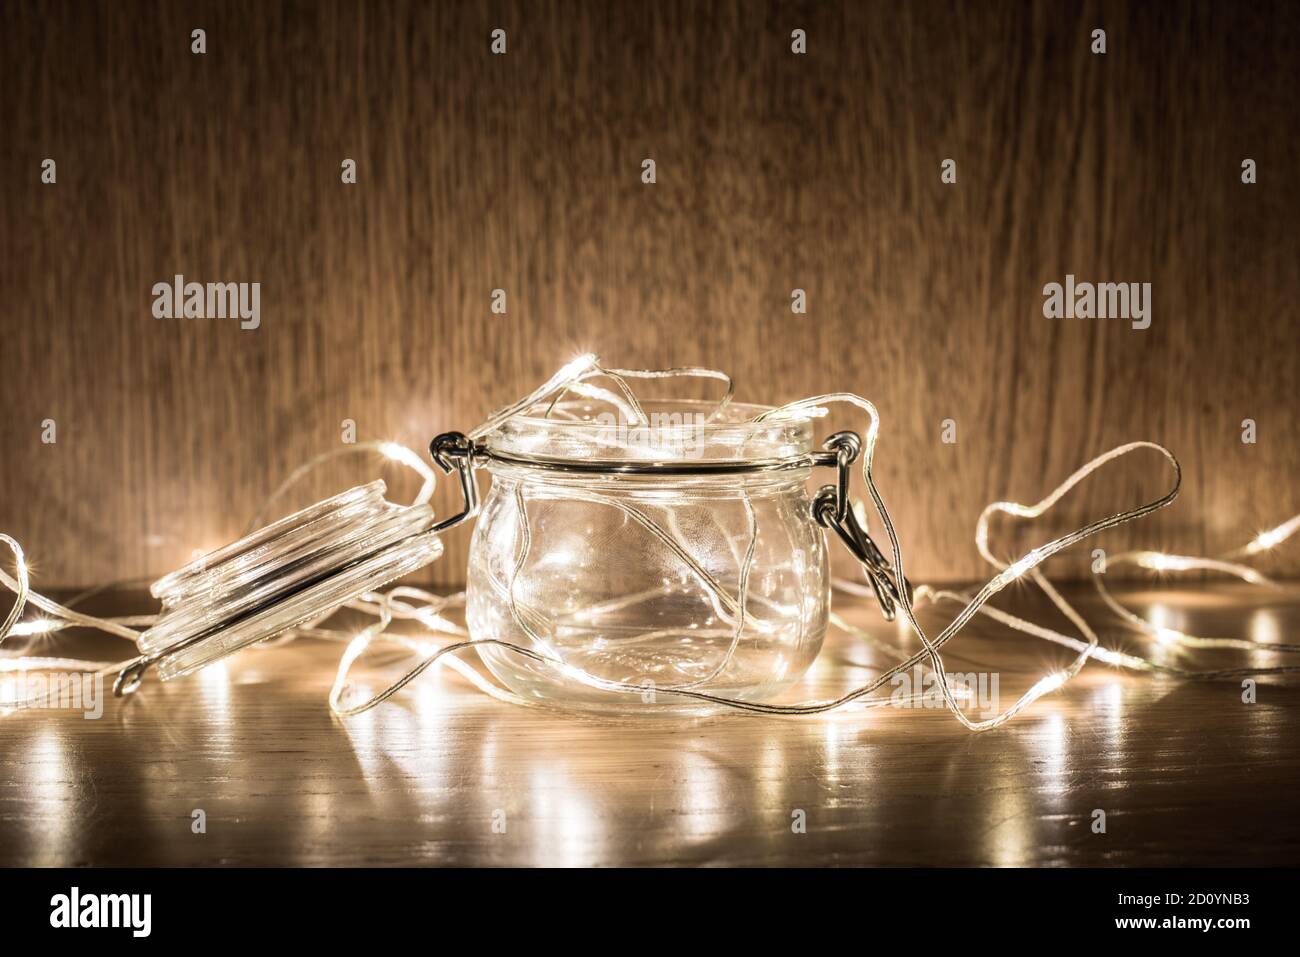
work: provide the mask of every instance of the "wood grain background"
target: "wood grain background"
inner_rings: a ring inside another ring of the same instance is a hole
[[[0,310],[3,338],[3,488],[0,527],[23,541],[45,586],[158,574],[238,534],[262,498],[298,461],[339,444],[341,420],[356,420],[361,438],[397,438],[422,448],[436,431],[468,427],[583,349],[622,365],[708,364],[732,371],[744,400],[778,402],[828,390],[855,390],[874,399],[884,418],[879,470],[917,581],[983,576],[969,533],[982,504],[994,498],[1036,499],[1086,458],[1130,438],[1165,442],[1185,464],[1185,493],[1171,511],[1106,540],[1204,552],[1234,546],[1296,511],[1297,254],[1296,93],[1300,88],[1300,8],[1290,3],[843,3],[4,3],[3,7]],[[1119,320],[1048,321],[1041,315],[1043,285],[1071,273],[1086,280],[1153,282],[1153,325],[1138,333]],[[263,325],[152,319],[150,287],[179,273],[198,281],[260,281]],[[1077,494],[1052,529],[1151,496],[1168,480],[1150,457]],[[295,506],[373,475],[381,464],[358,457],[300,491]],[[465,534],[456,534],[435,575],[444,584],[463,578]],[[508,30],[508,55],[488,54],[492,28]],[[1275,571],[1300,571],[1300,549],[1273,558]],[[790,291],[808,290],[808,315],[791,315]],[[1108,53],[1089,53],[1092,28],[1108,30]],[[508,290],[508,316],[489,312],[495,287]],[[794,27],[808,31],[808,55],[789,52]],[[57,185],[39,183],[43,158],[57,159]],[[1240,162],[1257,160],[1259,184],[1241,184]],[[944,158],[958,160],[957,185],[939,182]],[[942,419],[957,420],[958,444],[940,443]],[[358,184],[339,182],[344,158],[358,161]],[[208,53],[189,52],[193,28],[207,30]],[[1240,442],[1242,419],[1258,422],[1258,444]],[[639,181],[645,157],[657,160],[658,184]],[[57,443],[41,443],[41,420],[57,420]]]

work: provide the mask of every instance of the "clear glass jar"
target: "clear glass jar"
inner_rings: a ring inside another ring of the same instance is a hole
[[[820,650],[827,622],[829,579],[825,541],[807,494],[813,431],[809,419],[752,421],[765,407],[732,403],[718,415],[710,404],[681,401],[645,407],[650,426],[628,426],[577,402],[561,406],[563,417],[515,416],[484,439],[492,481],[474,532],[468,566],[467,619],[473,639],[501,639],[564,662],[560,669],[496,645],[479,648],[484,665],[503,683],[521,696],[568,708],[645,712],[646,707],[678,712],[708,711],[708,704],[662,691],[679,688],[753,701],[772,699],[802,676]],[[587,677],[639,687],[640,694],[591,685]],[[620,465],[643,469],[634,475],[619,472]],[[753,463],[785,463],[776,467],[752,468]]]

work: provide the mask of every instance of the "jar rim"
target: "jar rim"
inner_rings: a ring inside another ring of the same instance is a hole
[[[774,407],[749,403],[728,403],[722,406],[716,401],[685,399],[642,402],[646,423],[632,422],[605,402],[582,398],[559,403],[550,411],[561,413],[546,417],[547,406],[538,406],[510,418],[483,438],[488,457],[519,461],[623,464],[634,463],[669,465],[692,462],[745,464],[790,460],[807,456],[813,449],[812,418],[802,412],[754,421]]]

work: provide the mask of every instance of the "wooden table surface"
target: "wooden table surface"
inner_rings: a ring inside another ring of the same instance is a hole
[[[657,865],[661,864],[1274,865],[1300,863],[1300,826],[1295,813],[1299,777],[1300,683],[1296,676],[1260,680],[1256,704],[1243,703],[1240,681],[1200,683],[1132,676],[1093,662],[1077,680],[998,731],[972,735],[945,712],[886,708],[827,718],[770,718],[742,715],[697,719],[594,718],[516,707],[490,699],[451,671],[431,671],[393,700],[353,720],[334,719],[325,704],[340,646],[306,638],[282,647],[249,651],[196,677],[162,684],[151,678],[134,698],[108,701],[100,721],[69,712],[24,712],[0,719],[0,865]],[[1211,585],[1128,592],[1128,600],[1179,628],[1295,642],[1300,610],[1291,593]],[[1068,661],[1068,652],[985,623],[949,646],[949,670],[999,672],[1003,707],[1042,673]],[[835,633],[798,694],[812,697],[862,682],[887,660],[858,639]],[[1202,652],[1193,660],[1230,666],[1289,662],[1281,653]],[[839,611],[889,641],[899,636],[862,602],[838,601]],[[118,594],[87,607],[120,611],[146,608],[141,596]],[[1003,604],[1041,616],[1041,605],[1025,591]],[[1106,621],[1089,589],[1073,593],[1096,621]],[[1143,642],[1111,629],[1108,636],[1134,652]],[[194,810],[205,812],[206,833],[193,833]],[[1092,830],[1095,810],[1105,811],[1106,833]]]

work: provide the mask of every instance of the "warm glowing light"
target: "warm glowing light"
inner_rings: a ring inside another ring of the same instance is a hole
[[[49,634],[63,629],[66,625],[55,620],[43,618],[38,618],[27,621],[20,622],[13,626],[10,633],[15,636],[29,636]]]
[[[1097,646],[1089,656],[1104,663],[1135,670],[1150,670],[1150,664],[1140,657]]]
[[[1245,551],[1249,554],[1256,554],[1274,547],[1292,536],[1300,527],[1300,514],[1293,517],[1286,522],[1274,528],[1261,533],[1250,543],[1246,546]]]
[[[583,372],[597,364],[599,358],[593,353],[585,353],[577,356],[559,370],[555,377],[551,381],[563,382],[575,378]]]
[[[1035,566],[1039,561],[1038,557],[1034,552],[1030,552],[1009,566],[998,576],[1003,585],[1016,581]]]
[[[957,704],[974,698],[973,688],[944,684],[948,704],[957,719],[973,731],[996,727],[1041,696],[1057,691],[1091,659],[1120,667],[1187,677],[1241,674],[1242,668],[1220,673],[1183,670],[1100,646],[1092,629],[1039,574],[1034,576],[1055,605],[1070,618],[1085,640],[1021,619],[986,604],[989,598],[1057,553],[1101,532],[1166,506],[1178,491],[1180,469],[1171,452],[1151,442],[1134,442],[1115,448],[1086,463],[1035,505],[998,501],[982,512],[974,534],[979,554],[1001,571],[974,596],[917,588],[916,597],[959,601],[966,607],[941,632],[928,637],[909,607],[900,608],[899,625],[917,636],[936,674],[945,674],[939,651],[976,614],[984,614],[1013,629],[1072,649],[1079,655],[1069,667],[1042,677],[1010,708],[990,720],[973,722]],[[505,647],[572,681],[606,691],[643,694],[644,687],[603,679],[571,664],[540,641],[528,648],[490,639],[472,640],[464,628],[441,614],[449,608],[464,608],[466,596],[441,597],[405,585],[368,593],[347,606],[372,616],[376,622],[354,634],[319,627],[331,611],[288,635],[307,634],[347,642],[330,695],[330,705],[341,715],[357,714],[387,698],[435,663],[447,665],[488,695],[519,704],[531,704],[493,685],[478,671],[455,656],[488,644]],[[1162,498],[1120,511],[1037,546],[1009,566],[995,559],[988,549],[988,520],[994,512],[1022,520],[1041,517],[1069,490],[1113,460],[1141,448],[1157,452],[1173,467],[1175,482]],[[579,355],[566,364],[541,387],[488,417],[467,435],[473,440],[485,435],[510,418],[570,391],[633,413],[629,419],[643,421],[639,402],[624,379],[703,375],[728,382],[727,395],[714,411],[718,415],[732,394],[731,378],[712,369],[630,370],[602,368],[594,354]],[[9,636],[47,635],[72,626],[93,628],[138,643],[145,652],[148,635],[130,626],[153,622],[148,618],[96,618],[62,606],[30,590],[28,565],[16,541],[0,532],[0,542],[14,554],[14,578],[0,568],[0,583],[17,596],[0,625],[0,642]],[[833,403],[848,403],[869,416],[861,458],[861,479],[871,497],[852,504],[860,524],[866,528],[869,502],[888,537],[888,550],[900,580],[905,574],[902,548],[873,476],[872,459],[881,419],[872,403],[851,393],[833,393],[793,402],[765,412],[755,419],[823,417]],[[1145,551],[1126,553],[1126,561],[1157,571],[1215,570],[1255,584],[1269,584],[1257,571],[1229,560],[1270,550],[1300,530],[1300,515],[1258,535],[1244,547],[1215,559]],[[374,639],[391,642],[423,655],[421,664],[368,701],[344,708],[342,698],[353,691],[347,674]],[[701,701],[768,714],[826,714],[850,703],[850,711],[890,704],[875,692],[909,664],[905,662],[883,672],[874,681],[835,700],[786,705],[738,701],[706,691],[707,679],[675,691]],[[1161,645],[1251,647],[1276,653],[1276,634],[1249,640],[1200,638],[1166,626],[1159,606],[1143,619],[1110,598],[1098,574],[1098,587],[1114,613]],[[348,447],[348,451],[367,450],[415,470],[425,482],[414,505],[428,503],[436,475],[421,455],[395,441],[383,441]],[[91,670],[110,675],[121,665],[17,655],[0,658],[0,671]],[[416,620],[438,634],[454,636],[448,645],[384,632],[393,619]],[[725,620],[736,608],[736,600],[724,589],[704,583],[716,617]],[[302,464],[272,496],[267,505],[309,470],[341,453],[334,449]],[[201,687],[222,696],[230,681],[223,670],[208,670]],[[686,561],[690,550],[672,525],[667,531],[650,521],[654,533],[683,547],[676,553]],[[581,858],[599,843],[578,828],[571,843]],[[572,824],[575,815],[561,811],[542,818],[559,822],[561,832]],[[618,394],[583,381],[604,376],[617,383]],[[47,616],[19,621],[28,602]],[[688,577],[684,571],[677,585],[664,575],[664,588],[685,587]],[[1250,673],[1275,673],[1281,669],[1260,667]],[[584,609],[570,612],[580,619]]]
[[[411,449],[398,443],[389,441],[379,442],[378,450],[387,459],[410,467],[422,475],[429,473],[429,468],[419,456]]]
[[[436,476],[432,469],[421,458],[418,454],[408,447],[392,441],[381,441],[376,448],[387,459],[410,468],[420,476],[423,483],[412,504],[417,505],[426,503],[432,496],[436,482]]]
[[[1175,644],[1183,640],[1186,636],[1181,631],[1166,627],[1158,627],[1153,634],[1157,641],[1163,644]]]
[[[1027,694],[1026,698],[1031,700],[1053,692],[1062,687],[1069,676],[1063,672],[1057,672],[1048,675],[1038,681]]]
[[[1127,557],[1141,567],[1163,571],[1183,571],[1198,570],[1219,572],[1237,577],[1252,584],[1263,585],[1273,584],[1266,577],[1251,567],[1235,562],[1218,559],[1176,555],[1158,552],[1140,551],[1127,556],[1121,555],[1112,560],[1112,564],[1117,564]]]
[[[1193,566],[1192,560],[1179,556],[1155,552],[1138,552],[1135,557],[1136,562],[1143,567],[1155,570],[1187,570]]]

